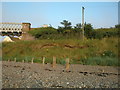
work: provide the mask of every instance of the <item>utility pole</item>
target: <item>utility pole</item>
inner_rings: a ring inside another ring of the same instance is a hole
[[[82,7],[82,36],[84,42],[84,9],[86,8]]]

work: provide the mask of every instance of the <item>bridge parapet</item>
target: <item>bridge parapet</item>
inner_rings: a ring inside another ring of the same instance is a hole
[[[25,32],[30,30],[30,28],[31,24],[29,23],[7,23],[3,22],[5,23],[0,23],[0,32]]]
[[[22,24],[20,23],[0,23],[0,32],[22,32]]]

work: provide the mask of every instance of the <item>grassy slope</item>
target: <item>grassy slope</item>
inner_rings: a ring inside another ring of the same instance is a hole
[[[45,61],[48,62],[52,62],[52,57],[55,56],[57,57],[57,62],[60,63],[64,63],[64,59],[67,57],[69,57],[71,59],[71,63],[92,64],[90,65],[117,65],[117,58],[109,57],[100,57],[103,52],[106,51],[111,51],[117,55],[118,55],[118,39],[116,38],[105,38],[101,40],[96,39],[92,40],[85,40],[84,42],[78,39],[74,39],[52,40],[43,40],[25,41],[20,41],[12,43],[3,43],[3,59],[6,60],[11,58],[13,60],[15,57],[20,61],[24,59],[27,61],[30,61],[32,58],[33,57],[35,58],[35,62],[39,62],[40,61],[42,56],[45,56],[47,60]]]

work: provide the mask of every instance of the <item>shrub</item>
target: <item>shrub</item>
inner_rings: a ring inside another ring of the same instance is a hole
[[[119,33],[117,28],[104,28],[106,29],[100,28],[102,29],[95,29],[93,30],[91,36],[92,34],[92,38],[97,39],[101,39],[107,37],[114,37],[119,36]]]
[[[45,39],[48,38],[45,36],[49,35],[48,36],[52,34],[56,34],[57,32],[58,31],[54,28],[50,27],[46,27],[44,28],[40,28],[34,29],[28,32],[34,36],[36,37],[34,38],[41,38],[41,37]]]
[[[111,51],[104,51],[101,55],[101,56],[106,57],[115,57],[116,55]]]
[[[84,58],[80,60],[81,62],[81,64],[86,65],[95,65],[108,66],[120,66],[120,63],[118,63],[118,58],[114,57],[90,57],[88,58],[84,59],[86,58]]]

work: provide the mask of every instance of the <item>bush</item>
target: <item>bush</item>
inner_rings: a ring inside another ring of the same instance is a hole
[[[65,65],[66,63],[64,59],[62,58],[57,58],[57,62],[56,60],[57,64]]]
[[[55,28],[49,27],[45,27],[47,28],[40,28],[34,29],[28,32],[29,33],[33,35],[34,36],[36,37],[34,38],[42,38],[46,39],[49,38],[45,36],[53,35],[57,33],[57,30]]]
[[[106,57],[116,57],[116,55],[111,51],[104,51],[101,55],[101,56]]]
[[[108,28],[104,29],[102,28],[100,29],[95,29],[93,30],[91,36],[92,34],[92,38],[97,39],[101,39],[107,37],[115,37],[119,36],[119,33],[117,28]]]
[[[70,28],[58,27],[58,29],[56,29],[52,27],[45,27],[47,28],[43,27],[45,28],[41,27],[43,28],[37,28],[30,31],[28,32],[34,36],[36,37],[34,38],[47,39],[59,39],[64,38],[64,39],[68,38],[66,39],[71,38],[82,38],[82,28],[78,28],[74,27],[75,28]],[[119,28],[109,28],[93,29],[93,28],[91,24],[85,24],[84,31],[84,33],[85,37],[89,39],[89,38],[92,39],[90,38],[97,39],[101,39],[107,37],[114,37],[119,36],[120,31]]]
[[[118,62],[118,58],[114,57],[90,57],[88,58],[84,59],[86,58],[84,58],[80,60],[81,62],[81,64],[86,65],[95,65],[108,66],[120,66],[120,63]]]
[[[85,24],[84,31],[86,32],[84,33],[87,38],[92,38],[92,34],[93,28],[91,24]]]

